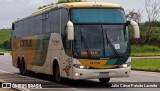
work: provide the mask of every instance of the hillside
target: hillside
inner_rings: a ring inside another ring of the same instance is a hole
[[[4,43],[6,41],[11,39],[11,30],[9,29],[1,29],[0,32],[0,45]]]

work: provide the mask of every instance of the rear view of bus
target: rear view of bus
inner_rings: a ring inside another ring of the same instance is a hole
[[[74,62],[73,66],[74,76],[73,74],[73,79],[82,79],[99,78],[100,82],[105,83],[106,83],[113,77],[128,77],[130,74],[131,67],[130,48],[129,40],[128,27],[129,22],[126,21],[125,14],[123,8],[120,6],[115,4],[105,3],[93,3],[92,2],[93,6],[85,4],[80,5],[76,7],[77,6],[73,4],[71,10],[70,8],[71,22],[73,23],[74,29],[73,50],[73,62]],[[139,29],[136,23],[132,21],[129,21],[134,25],[135,33],[135,37],[139,38]]]

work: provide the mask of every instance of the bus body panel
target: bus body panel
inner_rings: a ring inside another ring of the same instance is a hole
[[[71,22],[70,11],[68,10],[75,8],[83,8],[83,3],[78,3],[73,6],[71,2],[71,4],[66,4],[67,7],[59,7],[44,11],[45,12],[37,13],[26,18],[18,20],[14,24],[16,28],[18,26],[15,24],[19,24],[25,25],[26,22],[30,23],[34,22],[32,21],[28,22],[27,19],[29,20],[31,18],[35,18],[35,21],[39,20],[38,21],[38,27],[35,23],[36,28],[33,29],[33,31],[29,30],[27,31],[28,33],[33,32],[40,31],[40,34],[27,35],[23,36],[18,36],[13,35],[17,33],[13,29],[12,42],[12,63],[14,67],[18,68],[18,61],[22,61],[22,59],[25,63],[25,69],[27,70],[53,75],[53,65],[54,61],[57,61],[60,68],[60,76],[65,78],[76,79],[85,79],[102,78],[123,77],[128,77],[130,73],[131,67],[131,66],[124,68],[120,68],[119,66],[126,63],[131,63],[131,58],[128,56],[118,57],[110,58],[105,59],[107,56],[103,59],[99,58],[98,59],[94,58],[82,58],[84,57],[79,58],[73,57],[73,47],[74,41],[67,41],[66,37],[67,33],[66,27],[67,23],[70,19]],[[113,4],[103,4],[102,7],[104,8],[123,8],[119,5]],[[93,6],[96,4],[94,3],[90,3],[90,5],[85,4],[85,7],[92,8],[92,7],[97,8],[102,8],[100,7],[97,2],[97,6]],[[87,69],[82,69],[74,67],[75,64],[86,66],[91,67]],[[46,24],[44,24],[48,22],[53,24],[49,26]],[[48,32],[44,33],[48,28],[49,30],[53,32]],[[65,47],[70,43],[70,48]],[[111,29],[110,27],[106,27],[106,29]],[[24,30],[18,30],[18,27],[17,30],[18,32]],[[52,18],[50,19],[51,15],[54,19]],[[23,19],[24,21],[26,21],[22,23]],[[81,33],[81,37],[83,37],[82,35]],[[103,76],[104,72],[105,76]],[[98,3],[101,4],[103,3]],[[57,15],[58,17],[55,16]],[[102,72],[102,76],[101,75]]]
[[[18,68],[17,61],[19,56],[20,59],[24,58],[24,61],[26,66],[26,70],[28,70],[52,75],[53,73],[53,61],[56,60],[57,60],[61,70],[61,76],[67,78],[72,78],[72,70],[70,70],[72,65],[72,62],[71,57],[67,56],[64,50],[61,39],[61,35],[57,33],[51,33],[51,35],[45,35],[49,37],[44,37],[40,39],[39,36],[31,36],[27,37],[17,38],[12,39],[12,42],[14,46],[12,46],[14,50],[12,52],[13,57],[12,58],[12,63],[14,67]],[[24,45],[26,46],[24,46],[20,45],[21,41],[25,40],[25,41],[33,39],[32,40],[32,44],[29,45],[27,41]],[[46,43],[45,41],[50,41]],[[43,48],[46,47],[47,49]],[[42,41],[41,42],[41,43],[38,42]],[[20,47],[17,47],[18,46]],[[29,46],[31,47],[28,47]]]
[[[78,79],[76,80],[81,79],[87,79],[102,78],[108,78],[123,77],[129,77],[131,69],[131,66],[130,66],[126,68],[119,68],[121,67],[115,68],[106,69],[106,67],[110,67],[110,65],[107,66],[103,68],[99,68],[89,69],[80,69],[73,67],[73,72],[76,73],[80,74],[77,76],[74,75],[76,74],[73,74],[73,79]],[[100,73],[105,73],[108,75],[103,77],[102,76],[101,78]],[[126,62],[126,63],[131,62],[131,57],[129,57],[127,61]],[[78,63],[82,64],[77,60],[79,59],[74,59],[75,64],[76,63]],[[94,63],[94,60],[93,61]]]

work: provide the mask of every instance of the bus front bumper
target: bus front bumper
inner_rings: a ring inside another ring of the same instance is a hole
[[[74,68],[73,71],[73,79],[77,80],[80,79],[93,79],[104,78],[108,78],[123,77],[129,77],[130,75],[131,67],[126,67],[128,68],[124,68],[110,69],[82,69]]]

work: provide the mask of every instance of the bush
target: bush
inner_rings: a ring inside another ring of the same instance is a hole
[[[132,45],[131,48],[131,52],[134,53],[159,53],[160,52],[160,48],[156,46],[148,45],[139,46],[137,45]]]
[[[11,49],[11,42],[7,40],[8,41],[6,41],[2,44],[2,48],[7,49]]]

